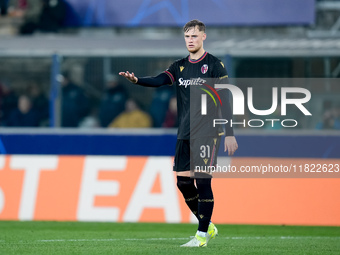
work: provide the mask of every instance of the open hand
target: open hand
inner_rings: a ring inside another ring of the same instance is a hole
[[[133,83],[137,83],[138,82],[138,78],[135,76],[133,72],[131,73],[130,74],[127,70],[126,72],[119,72],[119,76],[120,75],[124,77],[128,80]]]

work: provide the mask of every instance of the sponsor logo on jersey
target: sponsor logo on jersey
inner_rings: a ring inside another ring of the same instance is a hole
[[[203,75],[204,74],[208,71],[208,66],[209,65],[205,64],[201,67],[201,71]]]
[[[198,78],[185,80],[182,78],[181,77],[178,81],[178,85],[180,86],[184,86],[186,89],[186,87],[192,85],[190,86],[196,85],[200,86],[204,84],[205,82],[206,84],[206,80],[203,79],[199,77]]]
[[[180,72],[182,72],[184,68],[184,66],[180,66]]]

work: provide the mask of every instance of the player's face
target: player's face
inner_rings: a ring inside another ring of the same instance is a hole
[[[206,34],[202,31],[199,31],[198,26],[190,28],[188,31],[187,30],[184,34],[186,45],[187,48],[190,53],[195,53],[199,51],[203,46],[203,42],[206,38]]]

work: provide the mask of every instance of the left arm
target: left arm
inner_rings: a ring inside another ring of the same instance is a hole
[[[223,89],[219,91],[219,94],[222,99],[222,104],[221,108],[222,118],[228,120],[228,122],[225,126],[225,130],[224,151],[228,151],[228,155],[230,156],[234,155],[235,151],[238,149],[238,145],[235,137],[234,134],[232,126],[230,125],[232,118],[232,114],[230,105],[229,100],[229,94],[227,90]],[[216,64],[215,68],[217,72],[215,77],[218,79],[217,83],[222,84],[227,84],[229,83],[228,79],[227,72],[222,62]]]

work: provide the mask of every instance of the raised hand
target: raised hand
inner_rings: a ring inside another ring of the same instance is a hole
[[[137,78],[132,71],[132,73],[128,73],[130,72],[128,71],[124,72],[119,72],[119,76],[120,75],[124,77],[128,80],[133,83],[137,83],[138,82],[138,78]]]

